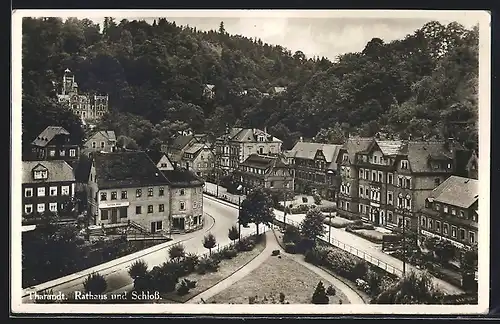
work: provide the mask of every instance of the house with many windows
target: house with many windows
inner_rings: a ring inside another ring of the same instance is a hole
[[[278,190],[293,191],[294,178],[293,175],[293,168],[282,160],[282,158],[277,156],[272,156],[252,154],[242,163],[240,165],[238,169],[234,171],[234,177],[243,187],[243,191],[246,195],[253,189],[257,187],[266,188],[272,190]]]
[[[203,182],[198,187],[199,197],[191,192],[194,185],[183,170],[160,170],[145,152],[135,151],[133,152],[95,153],[93,159],[88,181],[87,195],[92,213],[95,217],[97,225],[101,225],[131,222],[150,232],[169,232],[175,223],[180,225],[176,227],[180,231],[189,231],[200,227],[200,218],[197,216],[202,215],[201,189]],[[174,221],[173,218],[181,218],[185,221]]]
[[[337,194],[340,187],[340,180],[339,171],[337,167],[337,157],[343,145],[326,144],[307,142],[303,142],[301,138],[291,150],[287,152],[287,156],[293,165],[295,177],[294,186],[294,191],[302,193],[310,193],[314,190],[321,196],[326,199],[335,200]]]
[[[53,212],[62,217],[69,216],[64,212],[68,212],[67,207],[75,192],[75,178],[72,167],[66,162],[62,160],[56,161],[22,161],[22,194],[23,218],[29,215],[37,213],[41,214],[47,211]]]
[[[106,152],[108,153],[116,151],[116,147],[117,141],[116,136],[114,131],[97,131],[90,136],[84,143],[82,153],[88,155],[93,152]]]
[[[202,143],[194,143],[185,150],[180,163],[180,167],[191,171],[200,177],[206,179],[213,171],[215,166],[214,161],[214,155],[211,149],[208,144]]]
[[[166,152],[168,157],[174,164],[179,165],[181,164],[185,151],[193,145],[199,143],[203,143],[203,144],[207,143],[207,136],[204,134],[192,134],[190,135],[180,135],[175,138],[172,143],[163,149],[161,150]]]
[[[430,192],[456,171],[456,151],[462,149],[453,143],[442,141],[384,141],[371,138],[349,138],[341,151],[337,160],[340,166],[341,184],[337,205],[339,216],[351,218],[361,218],[380,226],[396,229],[400,229],[403,225],[416,231],[418,224],[417,212],[423,207]]]
[[[79,158],[79,148],[78,144],[73,143],[69,132],[64,128],[60,126],[49,126],[33,140],[31,144],[32,148],[32,156],[34,160],[64,160],[71,164]]]
[[[436,237],[449,241],[456,246],[460,248],[476,244],[478,240],[478,180],[474,179],[455,176],[450,176],[430,193],[425,202],[425,206],[419,211],[420,221],[420,233],[425,236]]]

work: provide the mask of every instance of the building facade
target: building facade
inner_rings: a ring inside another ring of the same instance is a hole
[[[425,236],[436,237],[449,241],[457,247],[472,246],[478,242],[478,180],[474,179],[455,176],[451,176],[442,183],[431,192],[425,202],[425,206],[419,212],[420,220],[419,233]]]
[[[159,151],[155,151],[149,150],[146,152],[149,157],[154,163],[158,169],[162,171],[165,170],[174,170],[174,166],[173,164],[168,157],[167,154]]]
[[[194,144],[206,144],[207,140],[206,139],[207,136],[204,134],[193,134],[189,135],[179,135],[173,140],[172,144],[167,146],[166,148],[162,149],[162,152],[166,150],[168,158],[176,165],[180,165],[184,156],[184,152]]]
[[[59,102],[65,105],[69,108],[86,123],[94,124],[100,120],[108,111],[108,102],[109,100],[108,95],[95,95],[80,93],[78,87],[74,74],[68,69],[64,70],[62,90],[57,96]]]
[[[74,196],[75,192],[75,178],[72,167],[64,161],[61,160],[57,161],[22,161],[22,172],[23,176],[22,183],[22,192],[23,218],[29,215],[37,213],[41,214],[47,211],[51,211],[61,217],[66,217],[67,210],[67,205]]]
[[[343,145],[324,144],[308,142],[304,142],[300,139],[291,150],[286,153],[293,165],[295,177],[294,186],[294,191],[302,193],[311,193],[315,190],[321,196],[326,199],[335,200],[340,186],[340,178],[339,171],[337,167],[337,157]]]
[[[426,199],[432,190],[454,173],[455,169],[455,149],[446,142],[426,142],[382,141],[371,138],[349,138],[341,151],[337,160],[340,167],[341,183],[337,206],[338,212],[340,216],[351,218],[361,218],[380,226],[384,226],[393,229],[401,229],[403,225],[417,232],[418,222],[417,212],[424,207]]]
[[[196,202],[196,208],[193,207],[195,195],[185,195],[186,191],[171,189],[178,188],[178,183],[184,176],[184,172],[175,170],[159,170],[155,164],[145,152],[95,153],[89,177],[88,191],[89,205],[98,225],[133,222],[151,233],[160,232],[171,232],[175,224],[179,231],[189,231],[199,227],[199,214],[203,215],[202,210],[202,203]],[[181,223],[185,228],[179,228],[178,221],[173,222],[173,218],[182,218],[188,220]],[[173,183],[166,177],[165,173],[173,179]],[[194,225],[194,216],[198,217],[196,225]],[[203,224],[203,217],[201,217],[201,227]]]
[[[243,188],[243,193],[248,194],[253,188],[260,187],[272,190],[278,190],[293,191],[294,185],[293,167],[285,163],[280,157],[254,154],[251,154],[234,172],[234,178],[240,182]]]
[[[199,177],[206,179],[213,171],[215,166],[214,159],[214,155],[208,144],[200,143],[194,143],[187,148],[184,153],[181,160],[180,166],[195,173]]]
[[[32,156],[34,160],[45,160],[49,161],[54,160],[63,160],[71,164],[78,160],[79,156],[79,145],[72,143],[70,134],[67,130],[59,126],[48,126],[38,137],[31,142],[32,150]]]
[[[116,151],[116,145],[117,141],[116,136],[114,131],[97,131],[90,136],[84,143],[82,153],[88,155],[93,152],[103,152],[110,153]]]

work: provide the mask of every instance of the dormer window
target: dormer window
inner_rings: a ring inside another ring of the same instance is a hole
[[[35,180],[46,179],[48,178],[48,171],[46,170],[37,170],[33,171],[33,177]]]
[[[408,161],[406,160],[402,160],[401,163],[401,169],[408,169]]]
[[[348,155],[349,154],[345,153],[343,155],[342,161],[343,159],[343,162],[347,162],[348,160]]]

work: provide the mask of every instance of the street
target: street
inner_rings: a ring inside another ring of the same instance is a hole
[[[209,231],[214,235],[219,245],[223,246],[231,243],[228,237],[228,229],[233,225],[237,225],[237,208],[227,204],[219,202],[210,197],[204,197],[204,212],[214,218],[206,216],[204,229],[184,235],[175,235],[173,240],[167,243],[165,247],[144,256],[139,252],[137,252],[138,256],[121,263],[116,264],[118,260],[109,261],[108,264],[115,264],[109,267],[104,264],[82,271],[89,272],[96,271],[105,276],[108,287],[108,292],[113,292],[122,290],[132,287],[132,280],[129,276],[127,271],[131,264],[139,259],[143,259],[148,265],[149,270],[156,265],[160,265],[168,259],[168,253],[169,247],[179,242],[184,245],[186,253],[204,254],[208,251],[203,245],[202,239]],[[83,291],[83,283],[87,276],[82,276],[77,279],[69,281],[71,275],[65,277],[56,279],[48,283],[41,284],[49,287],[55,293],[61,292],[67,294],[76,291]],[[241,227],[241,235],[244,236],[254,233],[257,229],[253,223],[247,228]],[[23,303],[30,303],[29,295],[23,294]],[[265,227],[261,224],[260,232],[264,231]]]

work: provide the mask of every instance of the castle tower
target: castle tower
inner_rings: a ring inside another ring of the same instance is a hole
[[[74,92],[77,91],[77,85],[75,88],[75,78],[72,72],[68,69],[66,69],[64,73],[63,80],[63,88],[62,93],[63,95],[67,95],[72,93],[76,93]]]

